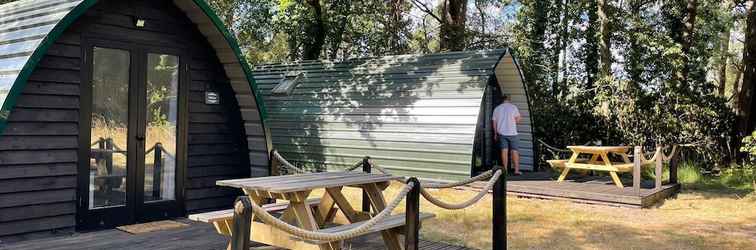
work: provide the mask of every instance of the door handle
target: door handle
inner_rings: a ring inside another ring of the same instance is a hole
[[[141,141],[144,140],[145,140],[145,136],[143,135],[138,135],[137,134],[136,139]]]

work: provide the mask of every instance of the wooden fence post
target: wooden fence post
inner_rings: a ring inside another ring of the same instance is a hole
[[[494,174],[499,168],[503,171],[501,175],[494,185],[493,190],[492,208],[493,210],[493,227],[492,234],[493,250],[502,250],[506,249],[506,236],[507,238],[506,228],[506,170],[500,166],[497,166],[493,168]]]
[[[406,203],[405,217],[406,222],[405,245],[405,250],[418,250],[419,248],[420,213],[420,191],[421,185],[418,179],[412,176],[406,183],[413,183],[414,185],[410,192],[407,194]]]
[[[670,167],[670,171],[669,175],[670,181],[669,179],[670,184],[677,184],[678,182],[678,156],[681,149],[681,147],[677,146],[673,146],[673,150],[674,150],[671,155],[669,161]]]
[[[371,207],[369,198],[367,192],[363,190],[362,201],[362,211],[366,213],[369,213]],[[367,173],[371,173],[372,169],[369,156],[365,156],[363,159],[362,164],[362,168],[363,172]]]
[[[162,173],[161,173],[163,165],[162,158],[162,150],[163,152],[162,144],[158,143],[154,147],[154,159],[153,166],[152,195],[154,199],[159,200],[161,196],[161,181]]]
[[[642,150],[642,146],[635,146],[634,148],[633,171],[633,189],[636,194],[640,194],[641,174],[641,164]]]
[[[109,138],[105,140],[105,148],[106,150],[104,155],[105,155],[106,168],[108,175],[110,175],[114,174],[113,171],[113,156],[115,149],[113,141],[111,138]]]
[[[661,146],[657,146],[657,150],[658,154],[656,157],[655,162],[655,184],[654,189],[656,190],[660,190],[662,185],[663,165],[664,159],[663,147]]]
[[[234,212],[230,246],[230,250],[250,250],[251,223],[252,215],[251,201],[249,197],[245,196],[239,196],[234,204]]]
[[[270,176],[277,176],[281,175],[280,168],[280,163],[278,159],[275,155],[277,154],[277,150],[276,149],[272,149],[269,154],[269,172]],[[276,199],[272,198],[267,198],[264,202],[268,204],[272,204],[277,202]]]

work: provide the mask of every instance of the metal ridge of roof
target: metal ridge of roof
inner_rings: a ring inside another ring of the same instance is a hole
[[[408,54],[384,56],[364,57],[351,58],[339,61],[323,60],[305,60],[292,62],[278,63],[269,63],[254,65],[255,71],[260,71],[264,69],[269,69],[275,67],[285,66],[326,65],[346,64],[359,63],[366,63],[384,60],[383,63],[390,61],[397,61],[401,59],[420,58],[425,58],[440,57],[440,58],[452,56],[460,56],[491,55],[497,59],[502,55],[508,53],[508,48],[501,48],[499,49],[471,50],[467,51],[458,51],[437,53],[425,54]]]

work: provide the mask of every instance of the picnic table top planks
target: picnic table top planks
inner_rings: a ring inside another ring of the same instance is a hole
[[[620,153],[624,153],[628,152],[631,148],[631,146],[567,146],[567,148],[572,150],[574,151],[578,151],[588,153],[600,153],[605,152]]]
[[[287,193],[312,190],[319,188],[327,188],[374,183],[386,182],[394,180],[402,180],[402,177],[388,174],[357,172],[321,172],[319,173],[312,173],[293,175],[237,179],[216,181],[217,186],[223,186],[246,189],[251,189],[275,193]]]

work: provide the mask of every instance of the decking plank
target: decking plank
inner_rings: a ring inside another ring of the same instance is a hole
[[[507,182],[507,193],[514,196],[544,199],[564,200],[594,204],[641,208],[642,207],[649,207],[673,195],[679,191],[679,184],[664,184],[660,190],[654,190],[654,181],[644,181],[640,184],[642,188],[640,193],[636,193],[630,184],[621,189],[617,188],[607,176],[576,176],[562,182],[557,182],[547,173],[526,173],[525,175],[516,177],[510,176]],[[626,179],[622,181],[629,183]]]
[[[26,241],[4,245],[0,242],[0,249],[7,250],[57,250],[90,249],[129,249],[174,250],[201,249],[226,249],[227,240],[224,236],[217,234],[212,225],[205,223],[201,223],[180,219],[179,221],[190,225],[189,227],[134,235],[115,229],[73,234],[73,235]],[[385,249],[380,234],[374,233],[345,242],[354,250],[374,250]],[[421,240],[419,249],[428,250],[447,249],[464,250],[468,248]]]

